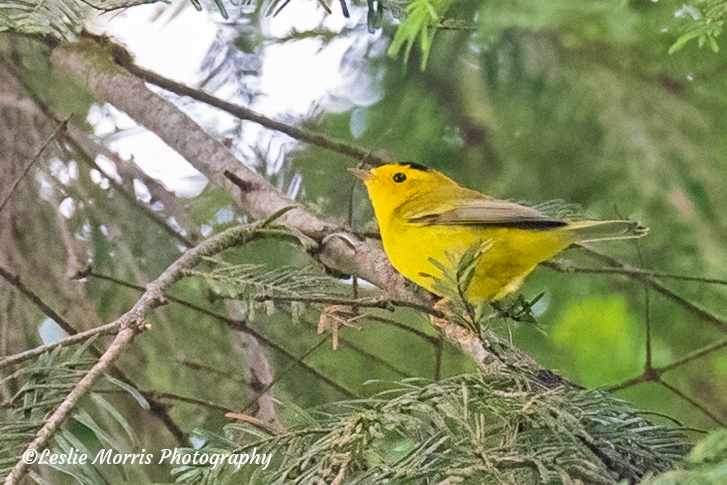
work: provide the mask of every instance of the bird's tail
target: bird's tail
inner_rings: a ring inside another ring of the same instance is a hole
[[[644,227],[633,221],[613,220],[615,221],[584,221],[572,223],[567,226],[568,230],[572,231],[575,237],[575,242],[590,242],[594,241],[636,238],[642,237],[648,233],[648,228]]]

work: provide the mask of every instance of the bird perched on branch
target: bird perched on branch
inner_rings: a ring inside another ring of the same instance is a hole
[[[497,199],[463,187],[438,171],[413,163],[383,165],[369,170],[352,169],[353,173],[365,182],[378,222],[385,251],[392,264],[402,275],[439,296],[461,298],[474,305],[496,302],[517,290],[537,264],[554,256],[574,243],[640,237],[647,233],[647,229],[634,222],[621,220],[568,222],[550,217],[535,208]],[[456,282],[448,286],[442,282]]]

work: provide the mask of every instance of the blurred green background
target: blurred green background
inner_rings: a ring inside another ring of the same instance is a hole
[[[385,54],[397,28],[387,12],[382,30],[370,35],[365,17],[335,35],[325,30],[292,35],[288,42],[314,37],[325,43],[348,37],[370,42],[368,49],[353,49],[344,56],[344,94],[368,91],[367,102],[350,102],[342,109],[312,108],[309,117],[287,121],[357,145],[390,160],[416,162],[438,169],[464,186],[501,198],[534,203],[557,199],[580,205],[590,218],[632,218],[651,228],[647,238],[601,244],[597,249],[622,262],[663,273],[727,280],[727,66],[722,39],[718,53],[691,42],[673,54],[667,53],[698,10],[673,1],[488,1],[454,1],[444,15],[454,28],[437,30],[425,70],[420,70],[422,51],[416,43],[407,62]],[[19,221],[5,257],[29,285],[83,329],[114,319],[132,306],[140,293],[103,280],[67,283],[63,234],[47,231],[58,223],[57,205],[68,196],[76,201],[76,210],[66,223],[77,253],[94,262],[94,271],[143,286],[179,256],[178,244],[122,200],[118,193],[92,181],[80,154],[68,152],[39,168],[34,184],[20,188],[14,210]],[[724,333],[672,301],[621,275],[562,274],[541,266],[520,290],[528,298],[546,292],[536,309],[537,325],[498,320],[495,330],[568,379],[588,387],[617,385],[644,372],[647,321],[651,321],[653,365],[662,366],[725,338]],[[374,393],[390,382],[409,377],[442,378],[474,370],[474,365],[458,350],[442,341],[426,317],[411,310],[377,313],[415,330],[411,332],[382,321],[358,321],[359,328],[341,327],[339,348],[333,351],[329,333],[317,334],[320,309],[310,308],[295,322],[286,306],[269,316],[260,308],[249,325],[275,345],[263,344],[275,377],[273,390],[282,419],[299,417],[298,409]],[[153,330],[140,336],[118,364],[144,389],[190,396],[254,414],[248,405],[262,388],[247,369],[237,332],[204,315],[170,304],[157,312]],[[261,152],[257,168],[285,193],[300,181],[297,200],[325,220],[347,226],[350,197],[353,229],[371,230],[373,213],[362,185],[346,170],[357,162],[320,148],[299,144],[285,153],[283,164]],[[665,374],[663,379],[694,403],[655,383],[642,383],[617,393],[641,409],[665,414],[689,426],[710,429],[717,423],[692,405],[697,402],[724,423],[727,419],[727,354],[717,350]],[[205,224],[215,233],[240,221],[228,215],[236,209],[230,195],[208,186],[200,195],[182,202],[189,219],[175,221],[194,234]],[[24,45],[26,89],[53,107],[52,98],[67,91],[62,79],[48,77],[47,48],[2,33],[3,53]],[[32,304],[9,292],[3,294],[3,321],[15,324],[4,349],[9,353],[40,344],[36,329],[43,318]],[[259,242],[226,255],[228,261],[299,267],[313,264],[301,250],[283,243]],[[225,26],[235,35],[230,45],[248,55],[264,56],[264,8],[253,6],[239,13],[245,21]],[[726,286],[665,278],[664,286],[718,315],[725,314]],[[225,421],[223,410],[174,399],[169,412],[185,431],[219,428]],[[200,279],[179,282],[171,293],[223,315],[228,307]],[[38,200],[39,189],[70,169],[72,161],[82,167],[79,176],[45,189],[54,193]],[[168,434],[137,430],[146,449],[170,445]],[[243,132],[210,127],[234,149],[245,142]],[[575,249],[560,255],[576,266],[600,265]],[[233,55],[229,70],[207,65],[210,80],[223,75],[237,81]],[[89,102],[74,94],[77,116],[85,120]],[[21,119],[6,130],[15,136],[28,128]],[[136,416],[138,421],[162,429],[153,419]],[[386,3],[386,7],[401,12],[402,4]]]

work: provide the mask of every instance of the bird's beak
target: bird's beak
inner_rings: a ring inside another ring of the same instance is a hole
[[[358,169],[356,168],[349,168],[348,170],[352,173],[358,178],[365,182],[367,182],[373,179],[373,175],[370,171]]]

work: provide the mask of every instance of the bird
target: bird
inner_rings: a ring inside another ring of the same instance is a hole
[[[540,263],[551,258],[575,243],[641,237],[649,230],[633,221],[619,220],[569,222],[551,217],[535,208],[504,200],[500,200],[462,186],[438,171],[416,163],[390,163],[367,170],[349,169],[366,185],[379,227],[384,250],[393,267],[405,277],[436,295],[446,298],[462,298],[472,305],[498,302],[520,288],[525,278]],[[464,293],[453,290],[462,286],[443,284],[462,276],[461,262],[468,257],[471,268]]]

